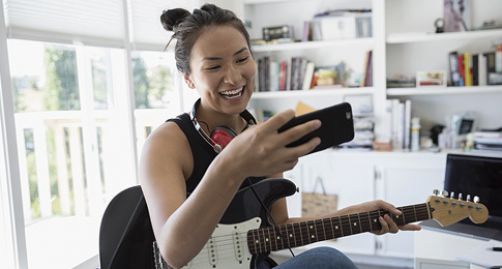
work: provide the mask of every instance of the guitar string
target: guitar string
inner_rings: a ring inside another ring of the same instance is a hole
[[[226,248],[224,247],[230,246],[230,249],[234,249],[235,244],[234,243],[236,240],[232,238],[228,239],[215,241],[213,240],[212,244],[218,244],[217,248],[221,251]],[[306,237],[301,234],[305,235],[305,230],[298,230],[293,233],[287,233],[292,234],[295,239],[295,243],[299,240],[302,245],[313,243],[309,238],[304,238]],[[274,247],[281,249],[286,246],[280,241],[276,241],[275,245],[271,242],[265,243],[261,240],[264,245],[263,250],[267,251],[271,249],[266,245],[270,245],[273,249]],[[426,208],[422,208],[417,211],[417,215],[424,216],[428,216]],[[241,243],[249,248],[247,236],[245,238],[239,239],[238,238],[237,242]],[[210,253],[207,244],[201,251],[198,255],[201,254]],[[348,225],[351,225],[347,222],[343,222],[341,227],[342,231],[344,226],[346,229]],[[335,238],[340,237],[339,235],[343,235],[343,232],[335,233]],[[314,224],[317,228],[321,229],[321,224],[317,223],[318,224]],[[235,234],[231,235],[217,236],[219,237],[225,237],[234,236]],[[369,232],[364,227],[360,229],[365,229],[365,231],[359,230],[362,232]],[[260,234],[258,239],[265,239]],[[328,229],[328,234],[332,236],[333,235]],[[269,230],[268,233],[270,235],[273,230]],[[258,252],[260,252],[262,248],[260,246]],[[229,243],[220,244],[223,242],[227,242]],[[369,223],[367,228],[371,227]],[[370,213],[378,213],[376,211]],[[323,239],[315,241],[323,241]],[[288,241],[288,245],[292,245]],[[288,239],[283,239],[284,242]],[[244,234],[243,232],[239,234]],[[277,246],[281,245],[281,247]],[[273,238],[272,236],[269,237]]]
[[[306,228],[307,225],[313,225],[317,229],[323,229],[323,223],[315,222],[310,223],[306,222],[305,225],[299,226],[295,229],[294,225],[287,228],[293,231],[287,233],[293,236],[296,241],[299,238],[303,244],[303,239],[308,231]],[[235,236],[241,236],[247,240],[247,233],[250,231],[246,231],[246,232],[230,234],[212,237],[207,240],[212,240],[214,244],[219,244],[224,242],[228,242],[232,243],[235,239]],[[265,233],[266,231],[270,236],[273,232],[274,235],[281,234],[285,230],[289,230],[285,228],[287,226],[274,226],[277,228],[269,227],[261,228],[256,230],[261,230]],[[352,222],[349,223],[349,218],[348,217],[344,218],[340,218],[340,224],[341,228],[340,235],[345,236],[343,230],[346,230],[350,226]],[[426,208],[422,208],[417,211],[417,214],[423,214],[422,217],[428,217],[427,213]],[[257,236],[259,240],[266,238],[259,234]],[[322,220],[325,221],[329,221],[329,217]],[[376,214],[377,211],[369,213],[372,214]],[[332,235],[332,233],[328,229],[329,234]],[[370,229],[372,225],[368,223]],[[377,214],[375,217],[379,215]],[[380,225],[379,223],[376,225]],[[367,230],[372,231],[374,230]]]
[[[233,237],[236,235],[246,235],[250,231],[248,230],[249,231],[238,233],[229,234],[218,236],[213,236],[209,239],[213,239]],[[344,224],[348,224],[349,222],[345,220],[347,220],[349,215],[343,215],[345,216],[340,216],[331,218],[327,218],[319,219],[323,221],[328,221],[331,219],[335,219],[337,218],[344,222]],[[315,221],[304,221],[306,222],[294,223],[295,224],[300,224],[304,226],[306,225],[310,225],[311,223],[317,226],[321,225],[323,224],[315,223]],[[358,215],[367,213],[372,214],[378,214],[375,216],[378,216],[379,209],[374,211],[366,212],[350,214],[350,216]],[[288,224],[284,225],[274,226],[265,227],[256,229],[250,229],[252,230],[265,229],[273,227],[279,228],[280,230],[280,227],[286,227],[286,225],[291,225],[292,226],[294,224]],[[425,204],[421,204],[419,209],[415,206],[415,210],[419,210],[423,210],[423,213],[427,213],[427,210]],[[414,206],[407,206],[403,207],[400,207],[401,211],[408,210],[414,207]],[[234,240],[232,238],[216,241],[214,242],[221,242],[227,240]],[[383,213],[387,214],[389,212],[380,211],[380,216],[384,216],[381,214]],[[401,215],[405,215],[404,211]],[[409,212],[410,214],[415,212]],[[418,211],[416,212],[419,213]]]
[[[236,258],[236,251],[235,244],[227,244],[219,245],[216,250],[216,261],[220,259],[229,258],[227,257]],[[210,264],[211,257],[205,255],[209,255],[209,250],[207,246],[205,246],[190,263],[192,265],[209,262]],[[247,239],[245,240],[237,240],[244,245],[247,245]],[[429,213],[425,211],[421,212],[417,212],[421,217],[423,213],[425,213],[427,217]],[[302,244],[308,244],[311,242],[304,242],[301,238]],[[248,253],[252,255],[250,249]],[[266,250],[267,248],[265,245],[264,249]],[[375,211],[370,213],[376,213]],[[227,247],[231,245],[233,247]],[[243,257],[244,261],[246,257]],[[275,244],[276,246],[279,244]],[[404,211],[404,206],[403,209]],[[412,212],[407,212],[410,213]],[[272,243],[271,244],[272,247]]]

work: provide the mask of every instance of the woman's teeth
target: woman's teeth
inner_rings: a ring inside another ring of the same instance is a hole
[[[239,88],[222,92],[220,92],[221,95],[228,99],[231,99],[240,97],[242,94],[244,87],[240,87],[242,88]]]

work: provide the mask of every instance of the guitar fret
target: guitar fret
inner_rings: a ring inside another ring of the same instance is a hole
[[[414,221],[417,221],[418,219],[416,213],[416,207],[415,206],[411,206],[413,207],[414,218],[415,217]]]
[[[368,218],[369,227],[369,231],[373,231],[372,220],[370,212],[367,212]]]
[[[298,244],[295,231],[295,226],[293,222],[292,226],[292,230],[293,230],[292,236],[294,240],[294,245],[292,246],[298,246],[301,244]],[[301,238],[301,233],[300,235],[300,240]]]
[[[266,239],[266,242],[267,240],[270,244],[270,248],[269,250],[271,251],[273,247],[272,246],[272,242],[273,238],[271,237],[270,230],[272,229],[268,228],[265,230],[267,230],[268,236]]]
[[[336,238],[336,235],[334,230],[334,226],[332,220],[334,218],[329,218],[331,231],[332,231],[333,238]]]
[[[259,230],[256,230],[255,237],[255,246],[258,248],[256,252],[259,253],[261,253],[261,246],[259,234]]]
[[[352,233],[352,228],[350,224],[350,215],[346,215],[348,216],[342,216],[342,221],[343,227],[345,231],[349,230],[349,235],[354,233]],[[345,227],[347,226],[350,228],[346,229]]]
[[[324,236],[323,240],[329,239],[328,238],[328,237],[326,233],[324,222],[323,220],[320,220],[321,225],[322,225]]]
[[[280,231],[281,226],[273,226],[274,228],[275,240],[276,246],[276,250],[282,249],[283,247],[282,245],[278,245],[282,242],[282,235],[281,230]],[[278,233],[280,234],[278,236],[277,234],[277,229],[279,229]],[[280,239],[281,241],[279,241]]]
[[[338,217],[339,227],[341,234],[341,236],[345,236],[343,229],[343,227],[341,217]]]
[[[266,241],[265,229],[262,229],[263,235],[263,241],[262,239],[264,249],[264,253],[267,253],[268,252],[267,248]]]
[[[314,242],[318,241],[319,235],[317,229],[317,227],[315,221],[312,221],[312,222],[309,226],[310,231],[313,232],[313,234],[311,233],[310,239],[311,237],[311,243],[313,239]]]
[[[288,241],[288,247],[291,247],[292,245],[290,241],[290,232],[288,230],[288,225],[290,224],[286,224],[285,226],[286,232],[286,237]]]

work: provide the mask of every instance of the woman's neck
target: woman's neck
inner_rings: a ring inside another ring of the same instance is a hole
[[[196,117],[199,122],[205,123],[203,128],[207,128],[208,133],[212,131],[218,126],[225,126],[230,128],[239,134],[247,126],[247,122],[243,119],[241,115],[239,114],[230,115],[209,110],[205,109],[201,106],[197,110]]]

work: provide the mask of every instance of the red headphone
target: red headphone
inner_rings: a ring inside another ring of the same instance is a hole
[[[226,126],[218,126],[209,134],[206,133],[204,129],[200,126],[199,122],[196,117],[196,113],[197,109],[200,104],[201,100],[199,98],[195,103],[192,109],[191,114],[191,119],[196,129],[202,137],[213,149],[216,153],[220,153],[237,134],[237,132],[231,128]],[[246,126],[244,130],[248,128],[248,126],[256,124],[256,120],[249,111],[245,110],[239,115],[247,122]]]

